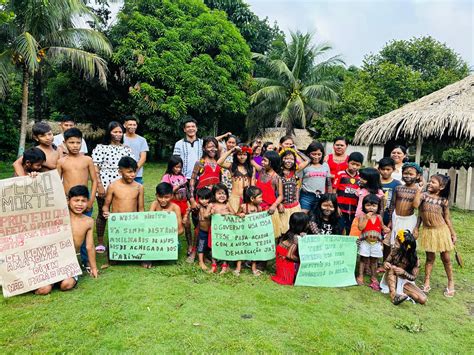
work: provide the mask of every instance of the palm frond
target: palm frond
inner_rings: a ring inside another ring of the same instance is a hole
[[[253,79],[257,82],[257,86],[260,88],[262,88],[268,86],[283,86],[284,83],[275,79],[269,78],[264,78],[258,77]]]
[[[336,92],[332,88],[327,85],[321,84],[308,85],[302,89],[302,93],[305,98],[317,99],[329,102],[327,104],[332,103],[338,100],[338,96]]]
[[[291,129],[292,128],[291,107],[291,101],[289,100],[282,111],[279,112],[275,120],[276,126],[280,125],[283,127],[289,128]]]
[[[262,101],[266,101],[274,103],[285,101],[287,98],[286,91],[285,87],[281,86],[267,86],[259,90],[250,97],[250,104],[256,104]]]
[[[294,114],[293,118],[293,122],[300,122],[302,127],[306,127],[306,115],[305,104],[302,99],[300,95],[297,95],[292,102],[292,106]]]
[[[6,95],[8,91],[9,86],[8,79],[8,74],[13,66],[11,64],[11,52],[9,51],[4,51],[4,52],[0,54],[0,98],[4,98]]]
[[[324,113],[330,106],[330,104],[328,101],[316,98],[306,98],[305,101],[306,107],[310,109],[315,113],[320,114]]]
[[[25,32],[15,38],[14,45],[14,49],[22,58],[24,64],[30,73],[34,73],[37,69],[39,65],[37,57],[39,46],[35,38],[28,32]]]
[[[47,43],[52,46],[69,47],[73,47],[85,49],[92,49],[94,52],[104,54],[108,56],[112,55],[112,48],[109,41],[107,39],[103,34],[93,29],[77,28],[70,28],[52,33],[50,37],[47,39]]]
[[[48,50],[48,55],[54,60],[60,60],[65,59],[71,62],[73,69],[81,71],[85,78],[90,79],[97,75],[102,86],[107,86],[107,64],[105,60],[96,54],[87,52],[86,51],[74,48],[58,47],[50,47]]]

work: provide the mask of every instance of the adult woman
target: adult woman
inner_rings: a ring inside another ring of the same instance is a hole
[[[402,169],[403,163],[407,161],[407,148],[401,145],[396,145],[392,150],[390,156],[393,159],[395,163],[395,169],[393,173],[392,174],[392,178],[397,180],[402,181]]]
[[[224,140],[219,140],[220,137],[217,137],[218,141],[222,148],[221,150],[224,152],[231,151],[239,142],[238,137],[229,133]],[[232,178],[230,170],[223,168],[221,171],[221,180],[224,185],[230,190],[232,189]],[[232,164],[233,160],[233,155],[229,155],[225,162]]]
[[[118,167],[118,163],[121,158],[125,156],[132,156],[132,151],[130,147],[123,145],[124,129],[122,125],[118,122],[112,120],[109,124],[102,144],[98,144],[92,153],[92,157],[98,178],[97,198],[98,212],[96,224],[98,243],[96,250],[99,254],[105,252],[104,242],[103,240],[106,224],[106,220],[103,215],[102,208],[104,204],[106,191],[107,187],[114,181],[120,178]]]
[[[292,148],[296,147],[295,146],[293,137],[289,135],[285,135],[280,139],[279,144],[278,152],[279,152],[284,149]]]
[[[334,183],[334,178],[336,174],[340,171],[347,169],[348,165],[348,156],[346,153],[348,143],[345,137],[339,136],[334,139],[333,144],[333,153],[328,154],[323,161],[329,165],[331,178]]]

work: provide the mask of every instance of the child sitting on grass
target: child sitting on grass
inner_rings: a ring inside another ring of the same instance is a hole
[[[309,215],[309,221],[307,231],[308,234],[319,235],[339,235],[342,231],[339,220],[337,199],[335,194],[321,194],[315,209]]]

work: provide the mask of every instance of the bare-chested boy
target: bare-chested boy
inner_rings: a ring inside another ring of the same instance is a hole
[[[21,160],[23,170],[24,172],[23,176],[27,175],[33,177],[37,176],[38,172],[40,172],[43,164],[46,159],[45,153],[41,149],[33,147],[27,150],[23,153],[22,162]],[[15,176],[19,176],[16,174],[15,172]]]
[[[119,171],[121,178],[111,183],[107,189],[105,202],[102,211],[103,211],[103,215],[106,219],[109,217],[111,208],[113,213],[136,212],[144,212],[144,189],[142,185],[134,181],[137,170],[137,163],[132,157],[122,157],[118,163]],[[110,266],[108,262],[100,268],[106,268]]]
[[[83,214],[88,205],[89,196],[88,187],[79,185],[71,188],[68,194],[68,204],[70,215],[70,219],[74,245],[76,252],[79,252],[81,246],[85,241],[90,267],[89,273],[94,278],[98,278],[98,271],[96,263],[96,256],[93,235],[94,222],[92,218]],[[78,276],[68,278],[58,283],[59,287],[61,291],[67,291],[73,289],[76,285],[78,281]],[[35,291],[35,294],[40,295],[46,295],[50,293],[54,285],[49,285],[40,288]]]
[[[414,212],[420,206],[421,198],[421,189],[418,183],[420,182],[421,178],[422,170],[418,164],[410,162],[404,164],[402,168],[402,179],[406,185],[400,185],[396,187],[392,198],[391,211],[393,211],[391,223],[391,227],[389,226],[392,230],[390,241],[392,247],[395,243],[397,234],[399,230],[409,230],[412,234],[417,222],[417,218]]]
[[[38,142],[37,148],[41,149],[45,154],[46,158],[43,162],[41,171],[43,172],[56,169],[56,167],[59,156],[58,152],[53,144],[53,136],[50,125],[45,122],[41,122],[34,123],[32,130],[33,139]],[[23,158],[19,157],[13,164],[14,171],[17,176],[26,176],[22,163]]]

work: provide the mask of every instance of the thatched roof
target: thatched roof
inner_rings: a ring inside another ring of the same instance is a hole
[[[428,95],[377,118],[367,121],[358,128],[353,143],[373,144],[384,143],[391,139],[403,138],[408,139],[425,138],[440,138],[446,135],[459,139],[473,140],[474,136],[474,74]]]
[[[294,129],[294,134],[293,136],[295,144],[299,150],[305,150],[308,146],[313,140],[309,132],[305,129]],[[286,135],[286,128],[266,128],[261,138],[263,142],[269,141],[274,143],[277,147],[281,138]]]
[[[105,135],[105,130],[95,127],[88,123],[76,123],[76,127],[81,130],[82,133],[85,140],[90,140],[95,141],[101,138]],[[54,135],[61,133],[61,129],[59,125],[60,122],[54,121],[45,120],[44,122],[48,123],[51,127],[51,129]],[[29,121],[27,128],[27,134],[31,139],[32,133],[32,127],[35,121]]]

